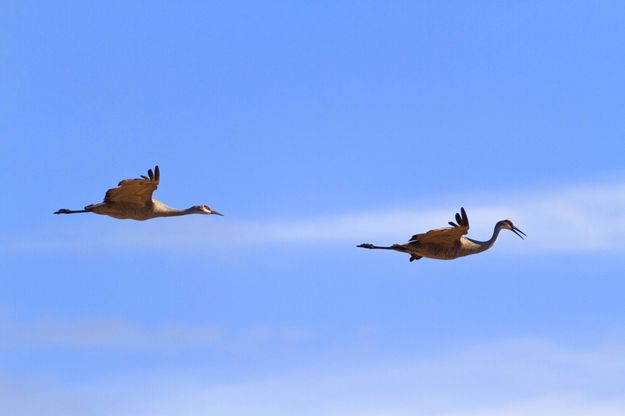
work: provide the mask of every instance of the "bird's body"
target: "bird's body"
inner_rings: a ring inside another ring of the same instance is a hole
[[[521,231],[513,225],[511,221],[507,220],[500,221],[496,225],[491,239],[484,241],[479,241],[471,239],[465,236],[469,229],[469,222],[464,208],[461,208],[461,213],[456,215],[456,219],[457,223],[450,222],[451,227],[432,230],[425,233],[413,235],[408,243],[404,244],[394,244],[390,246],[376,246],[372,244],[365,243],[358,246],[359,247],[371,249],[384,249],[397,251],[406,253],[411,255],[410,261],[418,260],[422,257],[445,260],[449,260],[465,256],[482,252],[492,247],[502,229],[507,229],[511,230],[521,237]]]
[[[141,221],[158,217],[166,217],[193,214],[208,214],[223,215],[205,205],[199,205],[183,210],[170,207],[152,197],[153,192],[157,189],[160,179],[160,171],[157,165],[153,171],[148,169],[148,177],[144,176],[138,179],[129,179],[121,181],[116,188],[112,188],[107,191],[102,203],[88,205],[82,210],[59,209],[55,214],[65,214],[91,212],[119,219],[132,219]]]
[[[119,219],[124,219],[145,220],[160,217],[185,215],[185,210],[179,210],[168,206],[157,200],[153,199],[150,207],[138,206],[130,204],[118,203],[113,204],[109,203],[101,203],[89,205],[84,208],[89,212],[92,212],[97,214],[110,216]]]

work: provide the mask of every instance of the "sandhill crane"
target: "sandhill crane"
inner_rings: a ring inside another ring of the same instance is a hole
[[[498,222],[495,226],[492,237],[487,241],[478,241],[465,237],[469,229],[469,221],[464,208],[461,208],[461,213],[456,213],[455,217],[457,224],[453,222],[448,222],[452,227],[431,230],[425,233],[413,235],[408,243],[404,244],[394,244],[390,246],[377,246],[366,243],[356,246],[369,249],[382,249],[393,250],[410,254],[410,262],[420,259],[423,257],[438,259],[449,260],[468,255],[480,253],[490,248],[495,242],[501,230],[506,229],[511,230],[521,238],[526,235],[520,230],[509,220],[503,220]]]
[[[107,215],[119,219],[145,220],[157,217],[178,216],[192,214],[205,214],[224,215],[216,211],[212,210],[206,205],[197,205],[187,209],[181,210],[170,207],[152,197],[153,192],[157,189],[160,178],[160,171],[157,165],[153,171],[149,168],[147,177],[141,174],[141,178],[122,180],[116,188],[109,189],[106,193],[102,203],[88,205],[81,210],[60,209],[53,214],[68,214],[90,212],[103,215]]]

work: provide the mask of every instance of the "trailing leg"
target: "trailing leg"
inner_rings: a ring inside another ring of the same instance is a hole
[[[381,249],[394,250],[397,248],[393,246],[376,246],[372,244],[366,243],[364,243],[359,245],[356,247],[371,249]]]
[[[83,213],[90,212],[90,211],[85,209],[83,210],[74,210],[64,209],[60,209],[57,211],[53,213],[56,214],[68,214],[79,213]]]

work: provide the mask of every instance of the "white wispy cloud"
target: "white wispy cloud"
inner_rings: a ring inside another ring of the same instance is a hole
[[[313,336],[312,332],[304,328],[257,325],[237,330],[223,328],[217,325],[177,323],[151,325],[143,324],[126,319],[98,318],[65,319],[49,318],[34,320],[16,320],[6,316],[0,318],[0,348],[42,347],[44,348],[57,347],[89,350],[152,351],[209,348],[224,350],[241,349],[253,349],[259,345],[292,344],[308,340]]]
[[[511,233],[498,241],[499,250],[511,249],[518,253],[625,251],[621,238],[625,230],[625,182],[610,182],[535,191],[524,191],[470,195],[447,196],[444,205],[421,207],[416,203],[399,207],[378,208],[321,217],[290,220],[241,220],[225,218],[221,221],[199,221],[195,218],[179,219],[141,224],[115,221],[89,222],[87,232],[85,222],[74,226],[66,223],[44,230],[33,231],[5,239],[3,246],[10,251],[93,251],[132,248],[175,250],[207,254],[218,248],[248,247],[252,244],[274,245],[279,244],[351,244],[365,242],[403,242],[414,233],[445,226],[461,204],[467,208],[472,228],[470,235],[478,239],[489,239],[495,222],[502,219],[510,219],[529,236],[522,244]],[[456,207],[447,202],[452,199],[459,201]]]
[[[346,361],[313,363],[287,371],[269,371],[265,374],[219,381],[211,374],[189,372],[123,375],[116,379],[96,380],[78,385],[66,384],[16,383],[0,378],[0,405],[15,415],[40,415],[44,403],[47,414],[120,416],[142,414],[166,416],[183,414],[187,416],[214,414],[229,416],[252,415],[256,416],[307,415],[368,416],[425,414],[432,416],[502,416],[532,415],[567,416],[574,415],[613,416],[625,413],[625,401],[622,397],[622,387],[625,383],[625,340],[611,337],[587,346],[564,345],[534,338],[510,338],[461,347],[453,351],[391,358],[386,354],[382,357],[355,357]]]

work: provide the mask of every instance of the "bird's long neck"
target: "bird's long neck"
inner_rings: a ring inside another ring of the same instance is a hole
[[[479,250],[478,248],[477,252],[481,252],[486,250],[492,247],[497,239],[501,229],[497,224],[494,229],[492,237],[488,240],[486,241],[478,241],[470,239],[469,240],[479,245]]]
[[[182,210],[171,207],[159,202],[155,210],[158,212],[159,216],[167,217],[178,216],[193,214],[198,212],[193,208],[194,207]]]
[[[170,209],[161,211],[160,213],[161,215],[160,216],[168,217],[177,216],[188,215],[194,213],[187,210],[183,210],[172,208]]]

